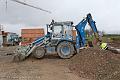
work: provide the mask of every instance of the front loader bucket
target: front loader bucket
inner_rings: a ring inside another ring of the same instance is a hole
[[[21,61],[26,59],[34,50],[37,46],[44,46],[45,44],[44,43],[44,39],[47,39],[45,40],[46,42],[49,41],[50,38],[49,37],[50,34],[48,34],[44,36],[37,39],[28,45],[26,46],[20,46],[16,49],[18,50],[15,50],[15,52],[14,59],[12,60],[17,61]]]
[[[26,56],[25,58],[25,55],[18,53],[19,54],[15,54],[13,58],[13,62],[14,60],[16,62],[25,60]]]
[[[15,50],[15,54],[13,58],[13,61],[17,62],[15,61],[22,61],[26,59],[24,58],[27,58],[29,54],[27,53],[30,51],[28,51],[30,47],[29,45],[27,46],[20,46]]]

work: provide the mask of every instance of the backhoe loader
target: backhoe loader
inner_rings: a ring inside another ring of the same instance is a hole
[[[75,26],[74,26],[72,21],[60,22],[55,22],[53,19],[52,22],[49,24],[47,24],[47,34],[45,36],[41,37],[40,37],[28,45],[26,46],[21,46],[17,49],[17,53],[14,58],[15,59],[19,60],[23,60],[29,56],[29,55],[34,54],[32,55],[36,58],[42,58],[44,57],[46,53],[51,52],[51,53],[55,52],[61,57],[59,58],[67,59],[72,57],[75,53],[79,53],[80,48],[85,46],[86,42],[85,29],[87,23],[89,24],[93,31],[96,38],[99,43],[100,41],[100,44],[102,44],[101,41],[102,42],[99,37],[97,28],[95,22],[92,18],[91,14],[89,12],[86,17]],[[72,32],[73,27],[75,27],[76,31],[77,31],[76,40],[73,39]],[[102,47],[104,48],[108,47],[106,46],[108,45],[104,46]]]

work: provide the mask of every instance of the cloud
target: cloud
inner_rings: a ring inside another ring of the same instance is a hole
[[[22,24],[20,25],[31,26],[43,26],[46,24],[50,23],[51,19],[55,19],[57,21],[65,21],[67,20],[74,21],[75,24],[79,23],[87,13],[91,12],[95,21],[96,21],[97,27],[99,30],[103,30],[107,32],[107,33],[114,32],[120,32],[120,26],[119,22],[120,12],[120,4],[119,6],[120,1],[118,0],[114,1],[114,0],[78,0],[19,0],[22,1],[27,1],[25,2],[39,7],[49,10],[53,13],[52,14],[48,14],[48,13],[37,10],[20,4],[13,2],[9,0],[8,1],[8,6],[7,11],[6,13],[5,6],[5,0],[0,0],[0,24],[10,24],[11,28],[14,28],[10,31],[15,31],[15,29],[21,29],[19,28],[21,27],[16,25]],[[15,27],[17,28],[12,27],[12,25],[17,26]],[[10,29],[9,27],[8,30]]]

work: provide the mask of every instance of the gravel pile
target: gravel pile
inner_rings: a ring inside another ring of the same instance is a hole
[[[80,53],[76,55],[71,59],[68,61],[70,62],[69,65],[70,70],[76,73],[81,77],[88,78],[94,80],[120,80],[120,54],[115,54],[109,51],[100,50],[99,48],[88,48],[90,49],[85,49],[80,52]]]

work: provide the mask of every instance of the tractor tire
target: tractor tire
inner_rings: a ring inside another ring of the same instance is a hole
[[[72,43],[67,41],[64,41],[60,43],[57,47],[57,52],[60,57],[60,58],[67,59],[71,58],[74,54],[74,47]]]
[[[38,59],[43,58],[45,55],[45,49],[39,46],[40,47],[36,47],[34,51],[33,53],[32,51],[33,56]]]

